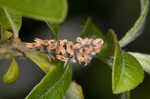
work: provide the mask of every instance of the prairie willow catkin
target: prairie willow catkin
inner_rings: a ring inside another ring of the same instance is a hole
[[[103,44],[104,43],[102,39],[100,38],[94,39],[96,40],[89,38],[91,39],[85,38],[77,37],[76,42],[74,43],[70,41],[66,40],[61,40],[57,41],[53,40],[42,40],[38,38],[36,38],[34,43],[25,43],[25,45],[26,47],[36,49],[38,51],[48,54],[48,56],[57,58],[58,59],[65,62],[68,60],[70,60],[72,62],[86,65],[89,64],[92,58],[96,53],[100,52],[101,48]]]

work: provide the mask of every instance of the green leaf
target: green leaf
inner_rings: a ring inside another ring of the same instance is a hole
[[[144,70],[145,71],[150,74],[150,55],[149,54],[137,53],[133,52],[129,52],[129,54],[133,55],[140,63],[142,67]]]
[[[142,68],[140,64],[136,59],[137,58],[135,58],[129,54],[122,51],[121,50],[119,44],[117,40],[117,37],[113,36],[115,37],[114,39],[116,44],[115,49],[114,59],[113,63],[112,76],[112,86],[113,92],[114,94],[118,94],[120,93],[129,91],[135,88],[136,87],[143,81],[144,77],[144,73]],[[115,35],[113,32],[112,35]]]
[[[13,33],[8,31],[5,31],[5,32],[7,39],[11,38],[13,35]]]
[[[100,52],[100,53],[97,54],[96,57],[104,62],[110,66],[112,66],[112,61],[111,61],[114,54],[114,49],[115,43],[113,41],[114,37],[112,37],[111,32],[112,31],[114,30],[109,30],[106,36],[105,37],[102,33],[96,26],[92,21],[90,18],[88,18],[84,25],[83,30],[80,36],[82,37],[95,38],[102,38],[104,41],[104,43]]]
[[[105,63],[112,68],[112,67],[113,63],[112,65],[113,61],[115,46],[115,39],[114,41],[115,35],[113,35],[114,31],[111,29],[110,29],[107,34],[104,38],[104,45],[103,45],[101,50],[100,53],[97,54],[96,57],[101,60]]]
[[[96,55],[97,59],[98,58],[107,64],[112,68],[113,68],[112,73],[112,85],[113,93],[118,94],[124,92],[126,92],[135,88],[136,87],[143,81],[144,77],[144,73],[142,68],[139,62],[134,57],[129,54],[126,53],[121,50],[116,36],[113,30],[109,30],[109,31],[105,37],[98,35],[100,36],[92,36],[94,35],[90,32],[89,33],[88,31],[94,30],[96,27],[95,25],[91,26],[89,26],[90,20],[89,20],[85,23],[89,24],[87,26],[85,25],[84,31],[87,31],[88,35],[85,33],[80,35],[83,37],[102,37],[104,41],[104,45],[102,47],[101,52]],[[91,30],[91,27],[95,27],[93,28]],[[89,28],[86,28],[87,27]]]
[[[27,54],[27,57],[37,64],[41,69],[43,71],[46,73],[54,69],[55,67],[55,65],[52,61],[52,59],[51,61],[49,57],[48,59],[48,56],[42,53],[38,52],[33,52],[35,53],[31,53]]]
[[[71,66],[69,64],[65,69],[62,63],[61,64],[59,63],[56,67],[56,68],[49,72],[48,73],[40,82],[40,83],[36,85],[26,98],[27,99],[62,99],[66,91],[70,84],[72,76]]]
[[[114,33],[114,30],[110,29],[104,39],[104,45],[103,45],[100,53],[98,54],[97,55],[97,56],[105,58],[109,57],[113,57],[114,55],[115,44],[114,39],[114,35],[111,34]]]
[[[7,72],[3,77],[3,79],[4,83],[9,84],[13,83],[18,79],[19,73],[18,63],[16,62],[15,58],[12,58],[12,62]]]
[[[139,18],[137,20],[133,26],[125,35],[126,36],[123,36],[121,40],[119,42],[120,46],[123,47],[125,46],[134,40],[140,35],[141,35],[141,34],[143,31],[146,20],[148,14],[149,6],[149,0],[141,0],[141,2],[144,2],[145,6],[143,7],[142,5],[141,8],[143,8]]]
[[[21,16],[26,16],[42,20],[47,20],[53,22],[62,22],[66,16],[67,12],[67,1],[65,0],[35,0],[37,1],[33,0],[0,0],[0,6],[11,10],[16,12],[17,13],[23,15]]]
[[[4,42],[13,36],[13,33],[8,31],[1,27],[0,30],[1,35],[1,39],[0,42]]]
[[[57,39],[57,35],[59,28],[59,24],[52,23],[50,22],[46,22],[52,33],[53,40],[54,39],[58,40]]]
[[[102,38],[104,41],[104,45],[103,45],[100,53],[96,55],[98,56],[96,57],[101,57],[105,58],[108,57],[112,57],[114,52],[114,48],[115,44],[113,42],[114,40],[112,39],[114,39],[111,34],[112,31],[114,31],[110,29],[105,37],[100,30],[95,26],[95,23],[94,25],[92,21],[89,17],[85,23],[83,30],[80,36],[82,37],[95,38]]]
[[[74,82],[72,82],[66,93],[64,97],[64,99],[84,99],[82,88],[81,86]]]
[[[13,12],[11,11],[6,10],[8,9],[4,9],[0,8],[0,26],[6,30],[13,30],[15,36],[18,37],[18,33],[20,29],[22,22],[22,17],[17,15]]]
[[[85,23],[83,29],[83,30],[80,36],[84,38],[86,37],[91,38],[104,38],[103,34],[102,33],[95,25],[96,24],[93,24],[92,20],[89,18],[88,18]]]

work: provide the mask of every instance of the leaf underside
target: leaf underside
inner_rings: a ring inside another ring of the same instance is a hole
[[[8,8],[6,9],[11,10],[17,13],[22,15],[23,16],[31,17],[34,18],[42,20],[47,20],[53,22],[62,22],[66,16],[67,10],[67,1],[65,0],[43,0],[45,1],[41,0],[36,0],[36,3],[35,0],[0,0],[0,7],[4,8]]]

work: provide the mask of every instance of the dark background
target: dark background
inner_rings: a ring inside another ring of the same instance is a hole
[[[59,36],[59,39],[66,39],[74,41],[76,37],[80,35],[83,27],[83,24],[87,18],[87,17],[91,17],[93,21],[101,30],[104,34],[111,28],[115,30],[119,39],[130,29],[138,17],[140,13],[140,0],[68,0],[69,4],[69,10],[68,15],[65,21],[61,25],[58,36]],[[73,79],[83,87],[83,91],[86,99],[119,99],[119,95],[113,95],[111,87],[111,71],[107,65],[96,59],[93,59],[91,63],[86,67],[81,67],[77,65],[74,65],[74,70]],[[34,63],[27,59],[18,57],[17,59],[19,63],[20,67],[20,75],[18,80],[14,84],[10,85],[3,84],[2,80],[2,76],[7,70],[11,60],[0,60],[0,99],[23,99],[28,94],[32,87],[36,85],[44,75],[44,74]],[[24,17],[23,19],[23,23],[22,27],[20,31],[20,38],[24,41],[32,42],[35,37],[39,37],[43,39],[51,39],[50,31],[45,23],[40,21],[35,20]],[[144,33],[136,40],[123,49],[127,51],[141,52],[150,54],[150,49],[149,45],[150,39],[150,18],[149,13],[147,23],[145,27]],[[144,82],[131,92],[131,99],[150,99],[150,93],[149,95],[150,89],[150,76],[146,73]]]

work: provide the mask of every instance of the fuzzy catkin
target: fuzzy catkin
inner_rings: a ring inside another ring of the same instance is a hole
[[[25,46],[47,54],[48,56],[53,57],[65,62],[68,60],[69,60],[74,63],[84,64],[85,65],[89,64],[94,55],[95,55],[100,52],[102,46],[104,42],[101,38],[98,38],[94,40],[95,39],[89,38],[85,38],[77,37],[76,40],[76,42],[74,43],[70,41],[66,40],[58,40],[60,41],[52,40],[42,40],[38,38],[36,38],[34,43],[25,43]]]

